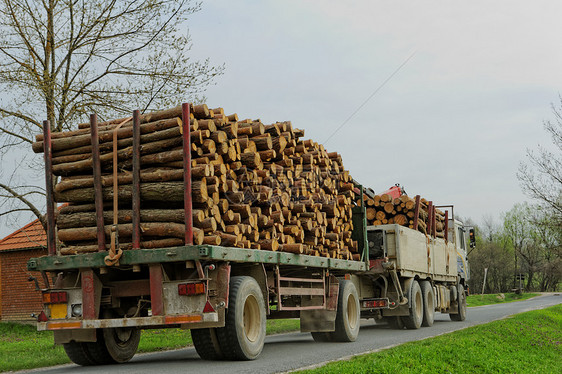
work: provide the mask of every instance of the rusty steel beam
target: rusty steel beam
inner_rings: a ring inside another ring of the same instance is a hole
[[[418,229],[419,212],[420,206],[420,199],[421,199],[420,195],[416,195],[415,198],[415,205],[413,229],[416,230]]]
[[[94,273],[92,269],[83,270],[81,272],[82,302],[83,314],[83,319],[88,320],[96,319],[95,296]]]
[[[444,231],[445,229],[444,235],[444,239],[447,244],[448,242],[448,221],[449,219],[448,214],[448,210],[446,210],[445,213],[445,224]]]
[[[182,103],[182,128],[183,150],[184,181],[184,199],[185,221],[185,245],[193,245],[192,204],[191,181],[191,151],[190,128],[190,103]]]
[[[163,287],[162,289],[163,277],[162,268],[160,264],[154,264],[149,266],[150,282],[150,292],[151,300],[152,316],[158,316],[163,315]]]
[[[428,203],[428,218],[427,220],[428,222],[426,230],[427,230],[427,234],[430,236],[432,236],[433,231],[432,229],[433,223],[433,219],[432,215],[433,213],[433,203],[434,202],[430,201]]]
[[[138,109],[133,112],[133,154],[132,171],[133,175],[132,194],[132,250],[140,249],[141,234],[140,227],[140,148],[140,113]]]
[[[101,252],[106,250],[106,246],[104,229],[103,204],[100,156],[98,131],[97,118],[97,114],[90,114],[90,121],[91,139],[92,149],[93,172],[94,184],[94,192],[96,216],[97,233],[98,251]]]
[[[50,121],[43,121],[44,147],[45,178],[46,186],[46,196],[47,210],[46,214],[47,226],[47,243],[48,255],[52,256],[56,255],[55,214],[54,208],[55,210],[53,187],[52,158],[51,133]]]

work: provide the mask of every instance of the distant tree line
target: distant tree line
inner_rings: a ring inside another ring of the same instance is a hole
[[[533,204],[523,203],[517,204],[502,217],[503,222],[498,226],[490,219],[485,220],[484,224],[477,228],[477,246],[469,255],[472,279],[472,292],[481,292],[484,280],[484,268],[488,269],[486,283],[483,288],[485,293],[505,292],[521,287],[527,291],[558,291],[562,280],[562,96],[558,106],[553,105],[554,120],[544,121],[544,128],[551,137],[553,147],[538,146],[536,150],[528,150],[526,161],[521,163],[517,175],[524,193],[534,200]]]
[[[551,222],[552,213],[539,205],[533,205],[526,203],[515,204],[512,209],[503,215],[501,224],[495,224],[489,220],[483,225],[476,226],[477,244],[474,250],[469,253],[469,261],[471,268],[471,292],[476,293],[482,292],[485,268],[488,268],[484,293],[508,292],[521,287],[524,291],[558,291],[562,278],[562,230]]]

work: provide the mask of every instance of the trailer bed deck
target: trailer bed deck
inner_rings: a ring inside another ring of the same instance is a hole
[[[286,265],[292,265],[359,272],[368,270],[365,262],[330,258],[271,251],[206,245],[192,245],[167,248],[131,250],[126,250],[119,261],[120,265],[134,265],[177,262],[195,260],[205,261],[209,260]],[[104,258],[108,253],[104,251],[86,254],[59,256],[48,256],[32,259],[27,263],[28,270],[37,271],[54,271],[84,268],[100,268],[105,267]]]

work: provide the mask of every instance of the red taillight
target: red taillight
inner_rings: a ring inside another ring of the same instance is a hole
[[[388,301],[385,299],[377,299],[373,300],[364,300],[362,303],[363,308],[384,308],[388,306]]]
[[[203,310],[203,313],[215,312],[215,310],[212,306],[209,301],[207,301],[205,306]]]
[[[39,313],[38,319],[37,317],[38,322],[47,322],[48,320],[48,319],[45,313],[43,312],[45,311],[41,311],[40,315]]]
[[[67,296],[67,292],[61,291],[57,292],[50,292],[43,293],[43,303],[48,304],[63,303],[67,303],[68,298]]]
[[[189,296],[196,295],[205,294],[205,284],[203,283],[188,283],[186,284],[179,284],[178,287],[178,294],[181,295],[185,295]]]

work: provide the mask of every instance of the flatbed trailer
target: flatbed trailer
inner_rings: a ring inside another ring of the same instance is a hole
[[[189,104],[183,104],[185,207],[185,245],[171,248],[138,249],[140,191],[133,189],[133,233],[138,248],[108,255],[104,241],[102,195],[95,198],[99,233],[98,252],[58,256],[55,235],[49,125],[44,126],[44,137],[47,193],[48,255],[28,261],[28,270],[40,272],[46,288],[42,290],[43,308],[38,317],[37,329],[54,331],[55,343],[62,344],[72,361],[83,366],[129,361],[137,351],[141,329],[174,328],[190,329],[196,350],[203,359],[251,360],[258,357],[264,345],[266,319],[299,318],[301,331],[311,332],[314,340],[350,342],[358,338],[360,318],[384,319],[396,328],[432,326],[434,311],[449,313],[452,320],[463,320],[466,313],[466,279],[456,266],[460,242],[456,237],[460,224],[453,219],[448,231],[448,238],[441,239],[399,225],[367,226],[362,186],[358,186],[360,204],[353,208],[353,226],[352,239],[358,243],[359,261],[262,250],[192,244],[189,151]],[[139,155],[138,143],[133,150],[133,174]],[[92,131],[93,154],[99,153],[95,145],[96,133]],[[101,181],[95,181],[95,191],[101,191]],[[137,112],[133,124],[138,127]],[[97,128],[94,120],[90,128]]]

